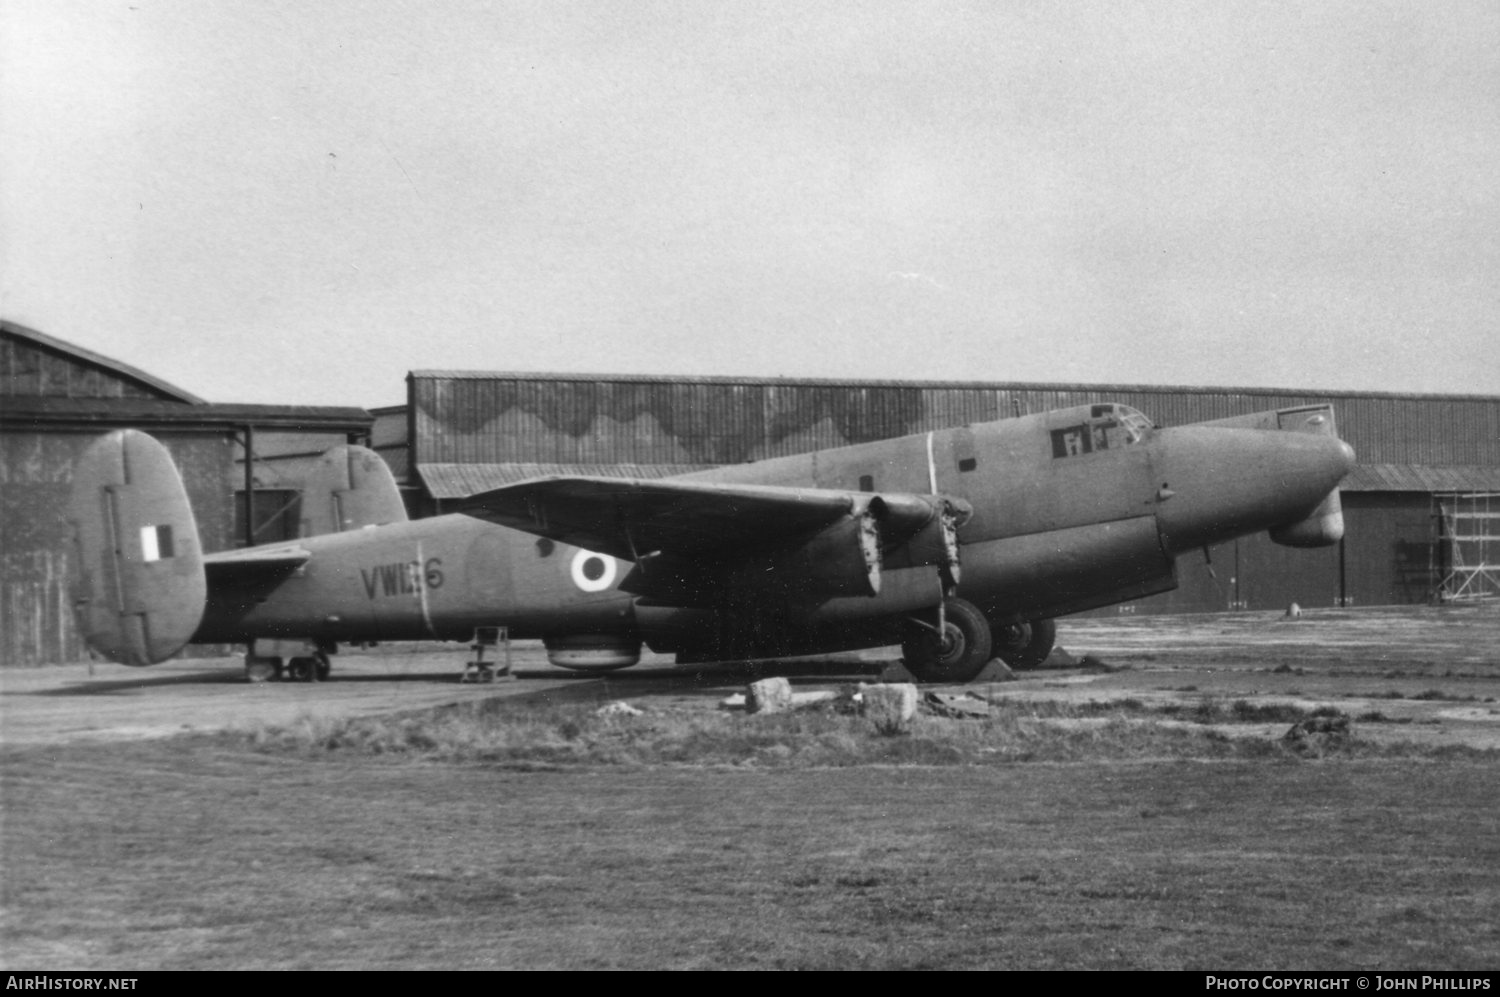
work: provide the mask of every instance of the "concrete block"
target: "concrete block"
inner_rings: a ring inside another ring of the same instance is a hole
[[[918,704],[918,691],[915,684],[866,685],[861,691],[862,703],[862,713],[879,727],[899,728],[909,723],[916,715]]]
[[[789,681],[784,677],[775,677],[760,680],[749,685],[746,692],[747,710],[752,714],[784,712],[792,708],[793,696]]]

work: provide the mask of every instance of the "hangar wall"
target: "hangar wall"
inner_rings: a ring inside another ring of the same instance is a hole
[[[68,587],[68,529],[64,518],[74,467],[86,447],[102,433],[125,426],[147,430],[167,446],[178,466],[195,513],[204,550],[222,550],[236,545],[236,490],[243,478],[239,456],[246,426],[276,427],[289,436],[341,442],[352,433],[368,434],[371,417],[361,409],[211,404],[144,372],[11,322],[0,320],[0,665],[81,660],[87,654],[74,626]]]
[[[0,433],[0,586],[5,596],[0,608],[0,660],[8,664],[79,660],[87,653],[74,627],[68,589],[68,530],[64,519],[74,464],[96,435],[76,432],[6,432]],[[226,485],[232,463],[232,439],[197,433],[156,433],[177,463],[194,506],[204,549],[215,550],[230,546],[231,497]]]
[[[1334,402],[1341,435],[1355,448],[1362,464],[1500,467],[1500,399],[1486,397],[1109,385],[1045,385],[1001,383],[776,380],[515,374],[456,371],[414,371],[408,376],[412,456],[418,464],[453,462],[619,463],[689,465],[737,463],[1106,400],[1138,407],[1160,425],[1194,423],[1263,410]]]

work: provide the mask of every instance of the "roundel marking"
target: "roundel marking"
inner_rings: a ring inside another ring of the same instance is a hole
[[[614,583],[617,572],[617,563],[613,557],[586,550],[579,550],[572,560],[570,570],[572,579],[577,588],[585,592],[600,592],[609,588]]]

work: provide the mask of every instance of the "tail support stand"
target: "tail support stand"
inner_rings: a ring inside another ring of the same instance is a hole
[[[466,669],[460,679],[461,683],[490,683],[498,680],[513,681],[515,676],[512,670],[511,646],[507,627],[477,627],[471,648],[475,653],[475,658],[467,663]],[[503,663],[485,660],[486,650],[498,646],[503,647]]]

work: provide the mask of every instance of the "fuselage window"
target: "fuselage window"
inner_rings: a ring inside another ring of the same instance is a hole
[[[968,472],[977,469],[977,458],[971,457],[967,457],[959,460],[958,465],[959,472]]]
[[[1101,406],[1093,406],[1092,416],[1086,423],[1051,431],[1053,456],[1057,458],[1068,457],[1120,448],[1141,442],[1153,427],[1149,420],[1139,412],[1124,406]]]
[[[874,481],[872,475],[861,475],[859,479],[859,490],[863,492],[874,492]]]
[[[1064,428],[1052,431],[1053,453],[1055,458],[1075,456],[1091,452],[1091,436],[1087,425]]]

